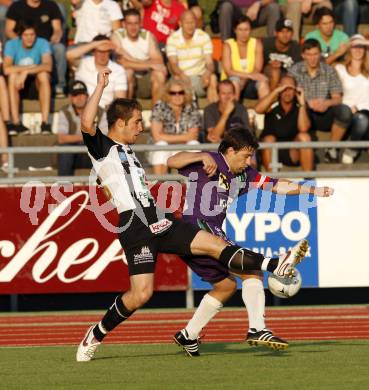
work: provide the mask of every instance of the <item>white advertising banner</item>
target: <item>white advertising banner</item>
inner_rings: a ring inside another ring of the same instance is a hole
[[[369,178],[351,178],[349,179],[320,179],[316,181],[319,186],[327,185],[335,188],[335,194],[329,198],[319,198],[317,208],[318,254],[318,287],[369,287]]]

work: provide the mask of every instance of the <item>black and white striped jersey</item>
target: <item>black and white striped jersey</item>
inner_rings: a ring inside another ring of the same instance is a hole
[[[112,196],[112,200],[120,216],[120,226],[126,225],[125,234],[130,230],[133,237],[137,240],[134,230],[140,237],[149,234],[159,234],[168,229],[172,223],[161,211],[157,209],[155,201],[146,183],[145,171],[129,145],[125,145],[112,140],[101,132],[97,127],[94,137],[88,134],[83,132],[83,138],[86,145],[94,168],[103,185],[108,188]]]

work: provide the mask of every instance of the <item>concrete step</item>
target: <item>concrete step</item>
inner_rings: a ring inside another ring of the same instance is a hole
[[[20,169],[26,169],[30,166],[37,168],[40,167],[56,167],[57,159],[57,154],[48,154],[44,153],[40,154],[35,154],[15,154],[15,166]],[[37,134],[29,135],[25,135],[11,136],[11,146],[19,147],[24,146],[53,146],[57,144],[57,137],[55,134],[45,135]]]

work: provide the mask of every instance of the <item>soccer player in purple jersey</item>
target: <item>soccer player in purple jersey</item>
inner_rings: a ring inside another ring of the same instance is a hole
[[[168,167],[178,169],[179,173],[189,178],[185,209],[183,213],[183,220],[192,223],[213,234],[231,243],[221,228],[226,215],[227,206],[236,198],[255,188],[271,191],[278,194],[290,195],[307,193],[325,197],[332,195],[334,191],[328,187],[313,187],[296,183],[283,179],[275,179],[261,174],[250,166],[252,157],[258,147],[257,141],[251,132],[244,128],[239,127],[230,129],[221,143],[217,152],[204,153],[188,152],[180,152],[168,159]],[[183,348],[186,353],[191,356],[199,356],[199,346],[198,339],[200,331],[219,312],[223,305],[235,292],[237,288],[235,274],[242,279],[242,298],[247,309],[249,321],[249,329],[245,340],[251,345],[265,345],[275,349],[286,349],[289,343],[274,335],[266,328],[264,315],[265,309],[265,295],[263,285],[263,271],[251,271],[243,275],[234,273],[212,258],[201,256],[196,257],[182,257],[189,267],[205,281],[212,284],[212,290],[204,296],[192,318],[185,328],[175,334],[174,341]]]

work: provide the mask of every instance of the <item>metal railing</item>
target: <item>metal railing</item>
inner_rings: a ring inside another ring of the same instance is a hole
[[[339,149],[350,148],[354,148],[369,149],[369,141],[340,141],[336,142],[326,141],[320,142],[289,142],[267,143],[261,143],[259,149],[271,149],[272,153],[271,159],[272,177],[298,178],[305,177],[313,178],[322,177],[369,177],[369,169],[359,169],[305,171],[297,170],[280,172],[281,165],[278,160],[278,151],[282,149],[297,149],[310,148],[314,149],[335,148]],[[51,154],[74,153],[87,153],[87,148],[83,146],[65,146],[29,147],[14,147],[0,148],[0,153],[8,153],[8,164],[7,177],[0,179],[0,185],[10,185],[23,184],[30,181],[40,181],[44,183],[64,182],[79,183],[87,183],[90,176],[34,176],[14,177],[17,170],[15,167],[15,155],[26,154]],[[195,149],[198,151],[212,151],[217,150],[218,144],[201,144],[194,146],[190,146],[186,144],[166,145],[161,146],[140,144],[131,147],[136,152],[165,151],[186,151]],[[185,179],[181,175],[175,174],[169,174],[165,175],[147,175],[149,180],[177,180],[182,181]]]

